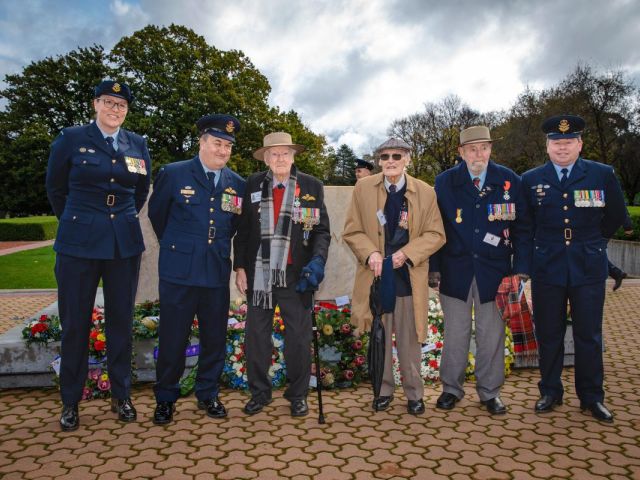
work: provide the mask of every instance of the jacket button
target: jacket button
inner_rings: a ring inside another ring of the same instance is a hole
[[[113,177],[112,179],[111,177],[110,182],[114,182],[115,181]]]
[[[137,214],[136,213],[135,218],[139,218],[139,214]]]
[[[378,235],[381,236],[382,236],[382,232],[380,231],[378,231]]]
[[[116,159],[112,159],[112,164],[115,164],[116,163]]]
[[[211,197],[210,200],[212,203],[215,199],[215,197]]]
[[[567,224],[571,221],[567,218],[564,219],[565,224]]]
[[[568,194],[567,193],[563,193],[563,198],[567,198],[568,196]]]
[[[209,223],[212,224],[215,222],[212,220],[210,220]]]
[[[474,258],[478,258],[478,254],[475,254],[474,252],[473,257]]]
[[[566,243],[565,244],[568,246],[569,246],[571,242],[568,240],[564,242]]]
[[[480,205],[478,204],[476,204],[476,208],[480,208]]]
[[[75,220],[77,219],[77,216],[73,216],[72,219]]]
[[[475,228],[474,231],[475,233],[479,233],[479,229],[477,228]]]
[[[566,210],[564,211],[568,210],[568,206],[566,204],[564,207],[563,205],[563,210]]]
[[[208,242],[208,244],[212,244],[212,239],[209,239]]]
[[[110,214],[110,218],[112,219],[115,218],[115,214]]]
[[[186,198],[185,203],[189,203],[189,199],[187,199]]]
[[[210,212],[214,212],[214,209],[212,208],[209,209]]]
[[[174,250],[175,250],[175,245],[171,245],[171,249]]]
[[[88,162],[85,160],[84,159],[82,163],[85,164]]]

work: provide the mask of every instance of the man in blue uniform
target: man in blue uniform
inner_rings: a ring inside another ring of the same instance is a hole
[[[481,402],[492,415],[506,413],[506,408],[499,396],[504,380],[504,358],[505,326],[495,302],[496,292],[504,276],[516,273],[526,280],[529,274],[530,236],[530,223],[520,178],[512,171],[490,160],[492,141],[488,127],[474,126],[461,131],[459,153],[463,160],[459,164],[436,177],[435,188],[448,242],[431,259],[430,285],[435,286],[439,283],[440,298],[444,316],[444,343],[440,374],[444,390],[436,402],[437,408],[451,410],[464,395],[463,386],[471,336],[472,314],[475,320],[476,358],[476,389]]]
[[[51,145],[46,182],[47,194],[54,212],[60,221],[54,246],[56,253],[55,273],[58,285],[58,304],[62,327],[60,383],[63,408],[60,424],[64,431],[76,430],[79,425],[78,405],[87,378],[89,333],[93,306],[99,281],[103,281],[105,308],[106,349],[108,353],[108,372],[111,384],[112,409],[124,423],[136,420],[136,412],[129,397],[131,382],[131,329],[141,254],[145,247],[137,214],[144,205],[149,190],[151,165],[145,139],[121,127],[133,98],[130,89],[125,83],[104,80],[94,90],[95,123],[64,129]]]
[[[612,168],[580,157],[582,146],[581,135],[586,123],[580,116],[562,115],[549,118],[542,125],[550,161],[525,173],[523,178],[527,199],[534,216],[534,242],[532,274],[532,295],[535,327],[539,348],[541,379],[538,385],[541,396],[534,406],[537,413],[550,412],[563,402],[564,389],[561,381],[568,302],[571,310],[575,351],[575,384],[582,411],[589,411],[598,421],[613,422],[613,416],[604,404],[602,345],[602,319],[607,273],[607,241],[624,221],[625,209],[622,191]]]
[[[355,172],[356,181],[366,177],[371,176],[373,171],[374,167],[373,163],[368,161],[364,159],[356,159]]]
[[[149,217],[160,244],[159,267],[160,322],[159,331],[159,351],[156,369],[156,384],[154,388],[157,404],[153,418],[154,424],[163,425],[171,422],[179,394],[179,380],[185,368],[185,351],[194,317],[198,317],[200,348],[195,390],[199,408],[206,410],[208,417],[223,418],[228,414],[218,397],[220,377],[224,366],[227,322],[228,318],[231,243],[243,205],[245,181],[226,166],[240,125],[237,119],[229,115],[217,114],[204,116],[196,123],[200,132],[199,153],[194,159],[169,164],[160,169],[149,204]]]

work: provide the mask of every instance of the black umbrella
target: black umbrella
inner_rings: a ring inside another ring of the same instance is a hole
[[[379,397],[383,378],[385,358],[385,330],[382,321],[383,310],[380,292],[380,280],[377,276],[371,285],[369,302],[373,318],[370,335],[367,358],[368,358],[368,372],[372,383],[374,395],[374,401]]]

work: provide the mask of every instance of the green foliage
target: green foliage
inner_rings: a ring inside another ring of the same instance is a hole
[[[7,255],[0,256],[0,285],[0,289],[25,289],[56,288],[57,284],[54,273],[55,253],[51,246],[41,248],[23,251]]]
[[[0,241],[26,241],[30,240],[37,241],[55,239],[58,223],[56,216],[37,216],[35,217],[29,217],[0,220]]]
[[[357,161],[357,157],[351,148],[347,145],[343,143],[338,149],[333,156],[332,160],[335,162],[333,165],[332,173],[329,179],[329,183],[332,185],[354,185],[356,181],[355,172],[355,168]]]
[[[631,235],[627,235],[621,227],[616,233],[613,238],[621,240],[634,241],[640,241],[640,207],[628,207],[629,214],[633,227],[633,232]]]

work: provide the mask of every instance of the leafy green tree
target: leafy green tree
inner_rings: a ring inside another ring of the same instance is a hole
[[[355,175],[355,169],[357,158],[352,149],[347,144],[342,144],[335,153],[335,159],[332,170],[332,174],[329,182],[333,185],[354,185],[356,180]]]

